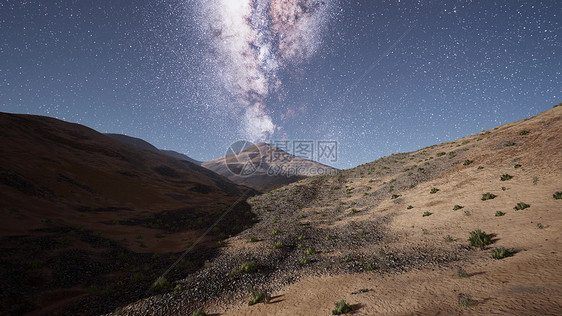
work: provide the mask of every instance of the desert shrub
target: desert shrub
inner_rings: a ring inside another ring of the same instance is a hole
[[[465,278],[469,277],[468,273],[461,267],[459,267],[456,272],[455,275],[456,278]]]
[[[492,257],[495,259],[502,259],[513,255],[513,252],[510,250],[504,247],[498,247],[500,248],[496,248],[493,250]]]
[[[353,214],[357,213],[360,211],[355,208],[352,208],[351,212],[349,213]]]
[[[406,208],[408,209],[412,209],[413,207],[414,206],[410,205]]]
[[[284,247],[284,243],[280,241],[278,241],[274,243],[271,247],[271,249],[279,249],[283,247]]]
[[[471,160],[465,160],[463,164],[465,166],[469,165],[474,162]]]
[[[507,143],[506,142],[505,146],[508,147],[514,146],[515,144],[515,143],[511,141]]]
[[[256,237],[252,236],[250,236],[247,240],[248,243],[251,243],[259,241]]]
[[[344,257],[343,261],[347,263],[347,262],[351,262],[352,260],[353,259],[349,256],[345,256],[347,257]]]
[[[201,309],[197,309],[192,312],[192,316],[207,316],[207,314]]]
[[[373,264],[370,263],[366,265],[365,268],[366,271],[372,271],[376,269],[376,266]]]
[[[485,168],[483,166],[479,166],[477,169],[480,170]]]
[[[392,195],[391,199],[396,199],[400,197],[401,195],[394,194],[396,195]]]
[[[471,216],[471,212],[467,210],[464,211],[465,216]]]
[[[530,207],[530,205],[523,202],[519,202],[514,208],[517,212],[517,210],[522,210]]]
[[[529,131],[527,130],[523,130],[518,134],[522,135],[526,135],[529,134]]]
[[[458,297],[459,306],[464,307],[468,307],[475,306],[477,303],[477,301],[470,298],[471,297],[465,294],[461,293],[460,293]]]
[[[482,249],[487,245],[491,244],[492,242],[490,236],[484,232],[479,229],[474,231],[470,232],[470,236],[469,239],[471,246],[475,247],[479,247]]]
[[[258,266],[256,262],[250,261],[248,261],[243,263],[239,266],[238,271],[240,273],[252,273],[256,271]]]
[[[300,234],[302,235],[297,236],[297,240],[301,241],[305,239],[306,239],[304,235]]]
[[[429,216],[433,214],[432,213],[428,211],[425,211],[422,216],[423,217]]]
[[[327,241],[333,240],[335,237],[332,235],[326,235],[324,239]]]
[[[153,283],[152,288],[155,291],[160,291],[168,289],[173,285],[164,277],[160,277]]]
[[[537,223],[537,228],[539,229],[543,229],[544,227],[542,223]]]
[[[449,152],[449,159],[451,159],[455,157],[456,155],[456,153],[454,152]]]
[[[332,310],[332,315],[338,315],[345,314],[349,313],[352,309],[352,308],[349,304],[344,301],[346,300],[342,300],[340,301],[335,303],[335,308],[336,309]]]
[[[440,157],[446,155],[446,152],[440,152],[435,155],[438,157]]]
[[[485,201],[488,200],[493,199],[497,196],[489,192],[484,194],[483,193],[481,200]]]
[[[135,283],[139,283],[145,280],[145,276],[142,272],[138,272],[134,274],[133,274],[130,279],[130,282],[134,284]]]
[[[562,192],[556,192],[553,194],[553,198],[557,200],[562,199]]]
[[[465,206],[458,205],[454,205],[453,210],[455,211],[463,208]]]
[[[305,254],[308,255],[312,255],[316,254],[316,250],[313,248],[308,248],[305,250]]]
[[[523,166],[521,164],[518,164],[514,165],[514,167],[515,169],[520,168]]]
[[[504,212],[500,211],[496,211],[495,216],[503,216],[506,214]]]
[[[274,236],[279,234],[281,232],[277,229],[274,229],[271,233],[270,231],[270,236]]]
[[[438,192],[440,190],[436,188],[433,188],[430,190],[430,194],[434,194]]]
[[[500,178],[501,181],[505,181],[509,180],[513,178],[511,175],[507,174],[503,174]]]
[[[307,257],[305,257],[303,258],[298,262],[302,265],[305,265],[311,262],[311,260]]]
[[[269,296],[268,295],[265,291],[259,290],[258,291],[254,291],[252,294],[252,297],[248,304],[250,306],[260,303],[265,303],[269,300]]]

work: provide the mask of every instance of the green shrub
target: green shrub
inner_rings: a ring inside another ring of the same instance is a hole
[[[458,297],[459,306],[464,307],[468,307],[475,306],[477,303],[477,301],[470,298],[468,295],[460,293]]]
[[[345,314],[349,313],[352,309],[352,308],[349,304],[344,301],[346,300],[342,300],[340,301],[335,303],[335,308],[336,309],[332,310],[332,315],[338,315]]]
[[[456,278],[465,278],[469,277],[468,273],[463,269],[464,268],[459,267],[456,272],[455,275]]]
[[[155,291],[160,291],[169,289],[172,285],[172,284],[163,277],[160,277],[153,283],[152,288]]]
[[[370,263],[366,265],[365,268],[366,271],[372,271],[376,269],[376,266],[374,264],[370,264]]]
[[[201,309],[196,309],[198,310],[194,310],[192,314],[192,316],[207,316],[207,314]]]
[[[495,216],[503,216],[507,213],[505,213],[501,211],[496,211]]]
[[[277,229],[274,229],[270,234],[270,236],[274,236],[279,234],[281,232]]]
[[[433,214],[432,213],[428,211],[425,211],[422,216],[423,217],[429,216]]]
[[[259,241],[256,237],[252,236],[250,236],[247,240],[248,243],[251,243]]]
[[[513,178],[511,175],[507,174],[503,174],[500,178],[501,181],[505,181],[509,180]]]
[[[314,248],[308,248],[305,250],[305,254],[308,255],[312,255],[316,254],[316,252]]]
[[[271,249],[279,249],[283,247],[284,247],[284,243],[280,241],[278,241],[274,243],[271,247]]]
[[[488,192],[488,193],[483,194],[481,200],[485,201],[488,200],[493,199],[497,196],[493,194]]]
[[[479,247],[482,249],[487,245],[491,244],[492,242],[490,236],[488,235],[484,232],[479,229],[474,231],[470,232],[470,236],[469,239],[471,246],[475,247]]]
[[[329,241],[334,239],[335,237],[332,235],[326,235],[325,238],[326,241]]]
[[[463,208],[465,206],[458,205],[454,205],[453,210],[455,211]]]
[[[440,157],[446,155],[446,152],[440,152],[435,155],[438,157]]]
[[[396,195],[392,195],[391,199],[396,199],[400,197],[401,195],[394,194]]]
[[[257,271],[258,266],[256,262],[250,261],[248,261],[243,263],[239,266],[238,271],[240,273],[253,273]]]
[[[518,164],[514,165],[514,167],[515,169],[520,168],[523,166],[521,164]]]
[[[512,256],[513,254],[513,252],[508,249],[507,249],[504,247],[498,247],[500,248],[496,248],[493,250],[492,257],[495,259],[501,259]]]
[[[343,261],[347,263],[352,261],[352,258],[349,256],[345,256],[347,257],[344,257]]]
[[[414,206],[410,205],[406,208],[408,209],[412,209],[413,207]]]
[[[485,168],[483,166],[479,166],[477,169],[480,170]]]
[[[303,258],[298,262],[302,265],[305,265],[311,262],[311,260],[307,257],[305,257]]]
[[[252,294],[252,297],[248,304],[250,306],[260,303],[265,303],[269,301],[269,296],[265,291],[259,290],[258,291],[254,291]]]
[[[553,194],[553,198],[557,200],[562,199],[562,192],[556,192]]]
[[[440,192],[440,190],[436,188],[433,188],[430,190],[430,194],[434,194],[438,192],[439,190]]]
[[[523,130],[518,134],[522,135],[526,135],[529,134],[529,131],[527,130]]]
[[[511,142],[506,143],[505,145],[506,147],[510,147],[515,145],[515,143],[510,141]]]
[[[467,166],[471,164],[472,163],[474,162],[471,160],[465,160],[463,164],[465,166]]]
[[[530,205],[523,202],[519,202],[514,208],[517,212],[517,210],[522,210],[530,207]]]

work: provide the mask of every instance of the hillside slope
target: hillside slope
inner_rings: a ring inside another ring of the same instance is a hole
[[[168,156],[176,158],[182,160],[188,161],[197,165],[201,165],[201,162],[194,159],[185,155],[172,150],[159,149],[145,140],[138,138],[122,134],[106,133],[106,135],[116,140],[132,145],[148,150]]]
[[[336,169],[312,160],[305,159],[288,153],[276,147],[263,143],[258,143],[240,151],[235,154],[231,154],[209,161],[203,162],[202,166],[211,170],[221,175],[238,184],[254,188],[259,191],[264,192],[289,184],[307,177],[322,174],[330,174],[338,170]],[[256,166],[256,171],[248,175],[242,175],[237,168],[241,168],[241,165],[237,165],[240,161],[243,162],[242,167],[247,162],[251,161],[253,166]]]
[[[63,309],[69,314],[79,311],[89,314],[98,314],[142,297],[157,275],[175,261],[173,257],[182,252],[232,204],[241,196],[256,193],[197,165],[117,141],[86,127],[46,117],[0,113],[0,208],[2,215],[0,226],[0,272],[3,281],[0,287],[0,309],[10,315],[33,311],[43,314]],[[216,253],[215,241],[239,232],[245,226],[251,225],[251,215],[247,203],[241,202],[230,214],[203,242],[178,272],[171,275],[171,279],[195,270]]]
[[[330,315],[336,301],[346,300],[358,315],[455,314],[560,314],[562,310],[562,278],[559,272],[562,261],[562,199],[555,198],[562,194],[562,106],[524,120],[508,124],[474,135],[409,153],[395,154],[332,176],[308,178],[251,199],[252,209],[258,214],[259,224],[228,240],[213,264],[181,282],[184,290],[159,297],[151,297],[121,309],[121,313],[132,315],[140,311],[150,314],[179,313],[201,307],[208,313],[227,315]],[[492,239],[492,244],[479,248],[470,246],[469,235],[479,228]],[[272,294],[270,304],[248,305],[252,290],[262,289]],[[515,253],[511,257],[493,260],[492,253],[496,247],[505,247]],[[243,262],[255,262],[256,270],[245,273]],[[514,208],[521,202],[530,206],[519,211]],[[492,193],[496,198],[483,198],[485,193]]]

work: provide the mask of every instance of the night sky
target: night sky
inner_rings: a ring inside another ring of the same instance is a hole
[[[562,90],[562,4],[558,1],[366,1],[309,0],[87,1],[0,1],[0,111],[44,115],[82,124],[102,132],[122,133],[147,140],[159,148],[176,150],[198,160],[210,160],[223,155],[231,142],[241,139],[257,141],[296,140],[337,140],[339,158],[332,166],[349,168],[392,153],[409,151],[470,135],[495,126],[535,115],[561,102]]]

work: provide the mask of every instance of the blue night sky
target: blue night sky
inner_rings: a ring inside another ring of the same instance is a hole
[[[160,148],[176,150],[198,160],[210,160],[223,155],[231,142],[241,139],[256,141],[293,140],[338,140],[338,159],[333,167],[349,168],[395,152],[404,152],[470,135],[492,127],[534,115],[562,102],[562,35],[561,28],[562,4],[558,1],[376,1],[299,0],[77,1],[0,1],[0,111],[44,115],[82,124],[102,132],[121,133],[145,139]]]

